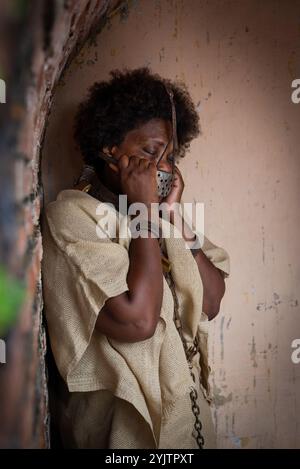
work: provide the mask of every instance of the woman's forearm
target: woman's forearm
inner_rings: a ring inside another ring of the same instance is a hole
[[[223,276],[220,270],[215,267],[210,260],[209,260],[200,248],[195,257],[196,261],[203,285],[203,303],[202,308],[204,313],[208,316],[209,320],[213,319],[218,313],[220,308],[220,304],[225,292],[225,284]]]
[[[151,316],[153,311],[157,320],[161,309],[163,290],[163,276],[160,249],[158,240],[154,238],[150,238],[150,233],[148,232],[148,238],[137,238],[131,240],[129,251],[130,265],[127,277],[127,281],[129,288],[128,296],[130,304],[133,308],[133,317],[136,316],[135,311],[150,311]]]
[[[163,292],[163,275],[161,261],[160,248],[157,238],[151,238],[150,232],[147,232],[148,237],[144,238],[140,237],[131,239],[129,250],[129,257],[130,261],[127,277],[127,282],[129,291],[108,300],[99,314],[99,318],[98,325],[106,335],[119,340],[130,341],[142,340],[153,335],[160,315]]]

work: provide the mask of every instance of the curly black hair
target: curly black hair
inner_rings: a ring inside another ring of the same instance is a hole
[[[175,83],[163,78],[156,74],[152,73],[148,67],[131,70],[125,69],[124,71],[114,70],[110,72],[111,77],[109,81],[96,82],[89,88],[87,98],[79,105],[74,122],[74,138],[82,153],[85,163],[98,169],[102,167],[104,161],[99,158],[99,151],[105,147],[110,148],[121,143],[127,133],[154,118],[160,118],[172,122],[172,115],[170,99],[166,91],[165,85],[173,91],[177,118],[178,156],[183,157],[191,142],[200,132],[198,115],[185,84],[180,82]]]

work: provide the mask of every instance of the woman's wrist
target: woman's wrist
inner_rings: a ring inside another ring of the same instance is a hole
[[[134,219],[130,221],[130,229],[132,238],[142,237],[143,238],[151,237],[152,238],[157,238],[157,239],[161,238],[162,233],[161,232],[161,228],[159,224],[152,220],[147,218],[140,218],[139,216],[138,220]]]
[[[177,204],[174,208],[169,210],[168,214],[169,214],[170,223],[171,223],[182,233],[182,237],[185,241],[186,245],[190,250],[194,257],[201,251],[201,244],[198,236],[193,230],[190,226],[185,220],[181,214],[179,205]]]

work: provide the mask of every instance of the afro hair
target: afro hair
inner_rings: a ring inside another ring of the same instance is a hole
[[[85,163],[99,169],[103,166],[103,161],[99,157],[99,151],[106,147],[110,148],[121,143],[127,133],[154,118],[159,118],[172,122],[172,112],[170,98],[166,90],[165,86],[169,87],[173,92],[177,123],[178,151],[177,156],[183,157],[189,147],[190,142],[200,133],[199,118],[194,105],[184,83],[175,83],[152,73],[148,67],[131,70],[125,69],[124,71],[114,70],[110,72],[111,80],[94,83],[89,89],[87,98],[79,105],[74,122],[74,138],[79,147]]]

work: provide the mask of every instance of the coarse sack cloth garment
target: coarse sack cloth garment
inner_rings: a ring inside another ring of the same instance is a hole
[[[181,340],[173,320],[174,303],[171,291],[164,277],[161,314],[154,335],[149,339],[135,343],[121,343],[104,335],[95,328],[97,317],[106,300],[129,290],[126,279],[129,266],[128,252],[130,241],[129,217],[120,213],[111,204],[105,204],[106,216],[112,221],[107,228],[116,226],[116,232],[109,233],[100,239],[96,231],[98,220],[97,209],[102,202],[85,192],[69,189],[60,192],[56,200],[47,205],[43,240],[44,252],[42,264],[45,311],[52,351],[60,374],[71,393],[82,392],[92,395],[92,391],[106,390],[116,397],[132,405],[136,416],[149,426],[154,448],[159,446],[163,440],[162,429],[166,427],[166,422],[181,398],[188,396],[187,402],[190,408],[189,392],[192,380]],[[209,406],[211,398],[208,380],[210,369],[207,359],[208,318],[202,311],[203,289],[196,261],[182,238],[175,236],[176,228],[166,220],[160,219],[165,248],[172,267],[172,274],[175,282],[184,336],[190,346],[197,334],[199,342],[199,350],[192,360],[198,372],[203,401]],[[213,264],[224,272],[226,278],[229,274],[229,257],[225,250],[216,246],[204,237],[203,251]],[[134,441],[130,442],[124,434],[124,442],[118,440],[119,447],[135,447]],[[180,428],[173,428],[173,432],[179,432],[178,442],[171,431],[169,438],[174,438],[174,444],[180,444]],[[191,431],[193,426],[194,417],[190,409]],[[170,238],[164,238],[164,233],[171,233]],[[134,427],[132,418],[130,424]]]

